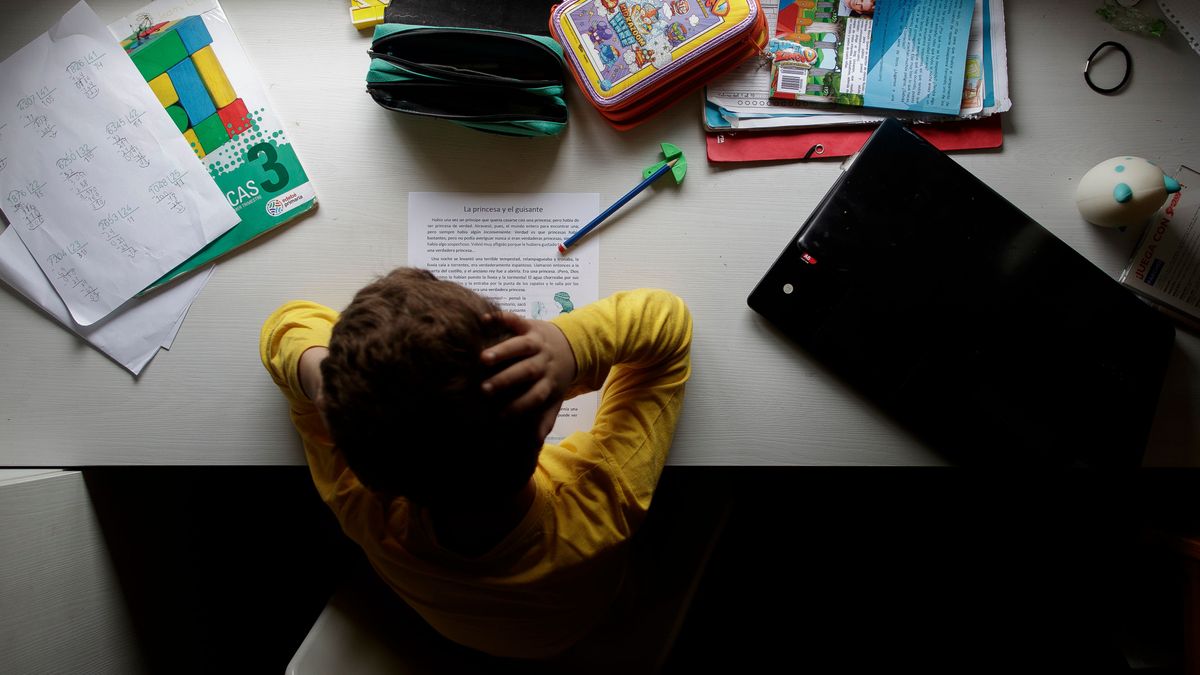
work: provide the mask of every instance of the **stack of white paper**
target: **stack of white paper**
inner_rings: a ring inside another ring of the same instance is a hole
[[[0,278],[61,323],[136,375],[145,367],[161,348],[169,349],[190,306],[211,275],[213,267],[170,285],[146,297],[133,299],[107,317],[87,326],[80,326],[72,320],[66,306],[45,277],[13,229],[0,233]]]
[[[136,294],[237,223],[238,218],[132,63],[93,11],[81,1],[47,32],[0,64],[0,204],[10,225],[0,240],[0,277],[137,375],[160,346],[168,346],[185,312],[211,272],[203,274],[176,289],[132,301]]]

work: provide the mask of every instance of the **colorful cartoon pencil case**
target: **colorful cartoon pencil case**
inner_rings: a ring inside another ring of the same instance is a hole
[[[568,68],[592,104],[618,129],[628,129],[642,122],[691,91],[764,49],[768,38],[766,18],[756,0],[668,0],[640,3],[635,0],[570,0],[556,6],[550,17],[550,33],[565,47]]]
[[[521,136],[558,135],[567,124],[567,108],[563,96],[564,81],[562,48],[548,37],[481,29],[384,24],[377,26],[370,52],[372,60],[367,76],[367,91],[381,107],[407,114],[445,119],[470,128],[501,134]]]

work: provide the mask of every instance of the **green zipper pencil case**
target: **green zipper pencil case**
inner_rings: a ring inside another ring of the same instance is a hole
[[[517,136],[546,136],[559,134],[567,124],[567,109],[564,97],[564,59],[561,47],[548,37],[483,29],[384,24],[377,26],[369,54],[373,58],[366,78],[368,94],[383,108],[407,114],[448,120],[460,125],[489,132]]]

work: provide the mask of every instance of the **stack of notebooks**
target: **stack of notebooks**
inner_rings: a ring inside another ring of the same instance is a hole
[[[1003,142],[998,113],[1009,110],[1007,59],[1002,0],[766,0],[761,6],[776,27],[766,53],[707,85],[704,101],[704,125],[709,132],[708,151],[710,161],[743,161],[846,156],[858,150],[874,128],[886,116],[913,122],[915,130],[943,150],[997,147]]]
[[[212,262],[317,206],[314,191],[283,128],[269,108],[265,94],[217,0],[160,0],[107,27],[83,1],[74,6],[50,30],[0,63],[0,98],[15,103],[0,110],[0,206],[10,226],[0,235],[0,280],[137,376],[161,348],[169,348],[191,304],[212,274]]]

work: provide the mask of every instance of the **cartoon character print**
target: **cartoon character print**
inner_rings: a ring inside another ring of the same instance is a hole
[[[722,22],[718,15],[709,10],[720,5],[729,6],[726,0],[593,0],[570,12],[570,16],[583,40],[581,45],[588,55],[598,77],[600,89],[607,90],[634,73],[649,67],[664,68],[672,62],[674,49]]]
[[[594,45],[598,46],[602,45],[605,41],[611,40],[614,34],[608,23],[600,22],[592,25],[584,32],[590,38]]]
[[[643,35],[654,33],[655,24],[658,20],[658,9],[653,5],[648,3],[646,4],[632,6],[630,12],[636,26]]]
[[[602,44],[598,50],[602,62],[607,66],[611,65],[619,60],[620,53],[616,48],[609,44]]]
[[[635,47],[632,51],[634,58],[634,62],[639,69],[655,61],[655,49],[644,49]]]
[[[683,43],[687,37],[687,29],[682,23],[674,22],[665,29],[664,33],[671,45],[675,47]]]

